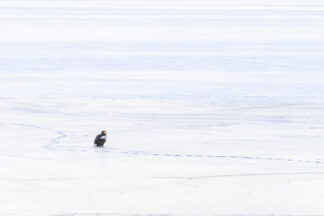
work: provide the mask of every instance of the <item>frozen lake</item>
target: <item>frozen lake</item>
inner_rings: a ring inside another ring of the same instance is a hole
[[[259,1],[255,0],[187,1],[75,0],[61,1],[5,0],[0,2],[0,207],[0,216],[95,216],[164,215],[168,216],[199,215],[324,215],[324,77],[324,2],[317,0],[291,0]],[[93,139],[104,128],[109,133],[105,149],[93,149]]]

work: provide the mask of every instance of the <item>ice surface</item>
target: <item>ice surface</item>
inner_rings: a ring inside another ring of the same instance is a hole
[[[289,0],[259,1],[255,0],[187,1],[76,0],[61,1],[5,0],[0,2],[0,216],[45,216],[176,215],[324,215],[324,81],[323,74],[324,62],[324,2],[319,0]],[[104,128],[108,133],[108,142],[105,149],[93,149],[93,139]]]

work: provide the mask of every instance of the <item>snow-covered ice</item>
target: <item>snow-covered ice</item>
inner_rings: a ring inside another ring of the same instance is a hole
[[[150,0],[69,0],[65,1],[35,0],[2,0],[0,7],[0,216],[43,216],[174,215],[324,215],[324,38],[324,2],[319,0],[222,0],[218,1],[204,0]],[[108,142],[105,149],[93,149],[93,139],[103,128],[108,131]]]

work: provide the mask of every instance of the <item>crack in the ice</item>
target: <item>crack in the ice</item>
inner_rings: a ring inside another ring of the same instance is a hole
[[[51,147],[52,145],[60,143],[63,138],[67,137],[68,136],[61,131],[55,131],[55,132],[58,136],[55,137],[51,139],[49,144],[45,145],[42,146],[46,149],[51,149]]]
[[[57,136],[51,139],[50,138],[50,143],[42,146],[42,147],[46,149],[50,149],[53,144],[57,144],[60,143],[63,138],[67,137],[68,136],[61,131],[58,131],[53,129],[29,124],[16,123],[13,125],[24,127],[35,128],[45,130],[51,131],[56,133],[57,135]]]
[[[66,137],[67,137],[64,133],[60,131],[56,131],[56,133],[60,136],[54,137],[56,138],[51,139],[51,144],[55,144],[60,143],[60,140]]]
[[[259,160],[277,161],[296,162],[309,163],[320,164],[324,164],[321,160],[300,160],[289,158],[282,158],[262,157],[245,156],[231,155],[217,155],[207,154],[209,155],[203,154],[179,154],[159,153],[153,153],[142,151],[136,151],[132,150],[128,151],[123,150],[114,148],[109,148],[109,150],[104,149],[104,152],[118,152],[122,154],[123,154],[144,155],[158,157],[160,156],[165,157],[177,157],[198,158],[218,158],[227,159],[231,158],[236,159]]]

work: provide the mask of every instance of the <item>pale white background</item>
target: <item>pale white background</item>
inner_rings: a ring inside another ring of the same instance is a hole
[[[0,216],[96,216],[119,215],[324,215],[324,81],[323,74],[324,62],[324,2],[300,0],[200,1],[124,0],[120,1],[88,0],[51,1],[2,0],[0,6]],[[108,133],[108,141],[105,149],[93,149],[93,139],[104,128]]]

